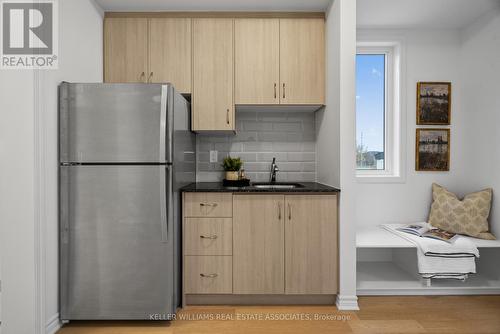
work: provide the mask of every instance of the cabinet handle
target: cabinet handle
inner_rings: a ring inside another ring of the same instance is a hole
[[[146,72],[142,72],[140,75],[139,81],[142,82],[144,81],[145,73]]]
[[[209,239],[214,240],[218,238],[218,236],[216,235],[204,236],[206,235],[200,235],[200,238],[203,239]]]
[[[228,125],[230,124],[229,113],[229,109],[227,109],[226,117],[226,121]]]
[[[291,206],[289,202],[288,204],[288,219],[291,220],[292,216]]]
[[[215,203],[200,203],[200,206],[208,206],[215,207],[219,204]]]
[[[150,82],[150,80],[151,80],[153,76],[153,72],[150,72],[150,74],[148,78],[148,82]]]
[[[274,99],[276,99],[277,95],[277,85],[278,84],[274,83]]]
[[[278,202],[278,219],[281,220],[281,204],[282,203]]]
[[[283,100],[286,96],[285,91],[285,83],[283,83]]]
[[[200,276],[204,278],[215,278],[219,275],[216,273],[210,274],[206,274],[200,273]]]

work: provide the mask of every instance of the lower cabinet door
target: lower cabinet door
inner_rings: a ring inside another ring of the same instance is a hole
[[[285,200],[286,215],[285,220],[285,294],[337,294],[337,265],[338,261],[337,248],[337,195],[286,195]]]
[[[234,195],[233,201],[233,293],[238,294],[284,294],[284,232],[283,228],[284,220],[284,195],[266,195],[254,194],[252,195]]]
[[[184,256],[185,274],[185,293],[190,294],[232,294],[232,256]]]

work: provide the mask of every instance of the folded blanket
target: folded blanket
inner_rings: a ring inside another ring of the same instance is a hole
[[[396,230],[398,228],[407,226],[407,224],[383,224],[381,227],[411,242],[417,246],[418,271],[425,278],[451,278],[463,280],[467,278],[467,274],[471,274],[476,272],[475,258],[479,256],[479,251],[472,241],[464,237],[460,236],[452,243],[448,243],[443,241],[417,236]],[[423,225],[428,223],[419,223]]]

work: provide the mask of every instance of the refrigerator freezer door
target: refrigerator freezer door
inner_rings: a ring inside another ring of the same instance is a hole
[[[122,166],[60,166],[60,178],[61,291],[61,320],[96,319],[168,319],[169,315],[175,312],[176,293],[174,287],[174,233],[166,234],[164,214],[169,215],[167,204],[169,197],[168,183],[170,166],[153,166],[120,165]]]
[[[97,163],[161,163],[166,162],[166,151],[167,105],[171,104],[168,100],[169,85],[155,84],[125,84],[77,83],[61,83],[60,88],[60,123],[59,127],[60,135],[60,162]]]

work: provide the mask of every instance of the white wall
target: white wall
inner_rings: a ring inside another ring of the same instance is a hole
[[[35,325],[34,312],[35,275],[34,270],[34,179],[34,116],[33,109],[34,101],[33,86],[34,82],[33,71],[21,70],[0,70],[0,238],[1,290],[1,329],[2,333],[8,333],[31,334]]]
[[[41,126],[44,130],[41,135],[43,139],[43,165],[45,172],[42,176],[44,180],[42,187],[42,231],[44,235],[44,242],[46,263],[44,283],[45,287],[45,324],[50,327],[58,324],[58,233],[57,180],[57,88],[60,81],[79,82],[102,82],[103,70],[102,50],[103,22],[103,11],[91,0],[65,0],[59,2],[60,15],[59,20],[60,29],[59,34],[59,69],[55,71],[45,71],[41,74],[40,83],[40,92],[43,117]]]
[[[464,149],[467,161],[464,182],[469,190],[477,190],[487,187],[494,187],[494,201],[490,219],[490,224],[495,235],[500,239],[500,174],[499,170],[500,162],[500,79],[500,9],[488,13],[462,32],[462,45],[460,57],[460,62],[462,89],[460,93],[463,98],[464,122],[466,123],[467,139],[464,143]]]
[[[406,57],[403,61],[403,66],[406,66],[406,88],[401,94],[406,94],[406,105],[402,109],[402,113],[406,113],[406,153],[402,155],[406,160],[406,180],[400,183],[358,183],[356,196],[357,226],[373,226],[388,222],[407,222],[426,221],[431,200],[431,182],[436,182],[460,194],[470,189],[463,181],[465,174],[465,168],[471,160],[464,150],[464,145],[470,134],[469,130],[466,125],[465,110],[462,105],[459,55],[460,51],[460,38],[459,31],[455,30],[358,30],[358,38],[376,37],[382,40],[401,39],[404,45]],[[417,81],[452,81],[451,148],[451,163],[449,172],[415,172],[416,92],[416,85]]]
[[[57,324],[58,301],[57,188],[57,86],[60,81],[102,81],[102,12],[92,0],[59,0],[59,69],[38,71],[14,70],[0,72],[0,147],[1,163],[0,212],[1,216],[0,247],[2,282],[2,333],[30,334],[56,330]],[[44,307],[37,308],[39,303],[44,303]],[[36,203],[41,203],[38,211]]]
[[[339,286],[340,290],[337,299],[337,306],[341,309],[357,309],[356,287],[355,208],[354,203],[356,188],[354,177],[355,163],[355,137],[350,135],[355,133],[355,55],[356,33],[356,2],[349,0],[334,0],[327,12],[326,32],[327,54],[327,72],[326,105],[325,110],[317,114],[317,175],[318,182],[340,187],[339,224]]]

